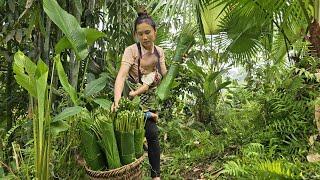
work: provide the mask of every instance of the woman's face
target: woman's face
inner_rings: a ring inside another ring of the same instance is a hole
[[[147,23],[140,23],[142,24],[138,24],[136,28],[136,32],[135,34],[138,40],[147,50],[151,50],[154,42],[156,38],[156,32],[153,28],[152,26]]]

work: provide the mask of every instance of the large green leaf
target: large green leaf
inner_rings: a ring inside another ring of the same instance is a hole
[[[179,67],[179,65],[175,64],[171,66],[167,74],[164,78],[161,83],[157,89],[156,93],[158,97],[162,100],[165,100],[169,95],[170,90],[172,86],[174,79],[178,73]]]
[[[164,78],[164,79],[161,83],[157,89],[156,93],[158,97],[162,100],[166,99],[169,95],[170,90],[172,87],[174,79],[177,75],[179,70],[179,63],[182,63],[182,59],[183,55],[187,53],[190,48],[194,45],[195,41],[194,34],[195,36],[195,28],[190,27],[190,25],[185,25],[185,26],[179,36],[176,49],[175,50],[175,54],[173,58],[174,63],[170,68],[167,74]]]
[[[55,52],[56,54],[60,54],[62,52],[66,49],[72,48],[72,46],[69,40],[68,40],[65,36],[61,38],[55,46]]]
[[[53,118],[52,122],[56,122],[59,121],[64,120],[77,114],[83,110],[83,108],[79,106],[74,106],[76,107],[69,107],[65,109],[59,114]]]
[[[176,15],[177,14],[183,15],[183,19],[186,19],[188,22],[189,17],[195,17],[198,26],[197,29],[198,29],[202,36],[204,41],[205,41],[205,37],[203,28],[203,24],[201,20],[201,12],[214,1],[210,0],[169,0],[165,1],[151,0],[148,6],[152,6],[156,5],[153,7],[152,14],[154,13],[158,13],[161,8],[162,15],[159,17],[162,19],[168,20],[171,22]],[[185,12],[186,13],[181,13],[181,12]],[[187,11],[185,10],[188,9]]]
[[[221,12],[223,9],[225,5],[226,4],[222,4],[212,3],[213,4],[209,5],[202,10],[204,11],[201,11],[201,19],[203,26],[204,32],[206,35],[210,35],[217,34],[219,29],[219,23],[220,19],[224,16],[225,12],[226,11]]]
[[[75,106],[76,105],[78,104],[78,99],[76,91],[74,87],[68,82],[68,78],[65,72],[61,62],[60,59],[60,55],[58,55],[54,57],[54,59],[56,66],[59,78],[60,81],[64,89],[69,95],[71,99]]]
[[[22,86],[24,88],[29,92],[31,96],[35,97],[37,96],[37,92],[35,86],[35,77],[34,79],[35,72],[37,68],[35,64],[27,57],[20,51],[18,51],[14,56],[13,70],[16,75],[14,76],[18,84]],[[28,73],[30,75],[26,75],[25,72],[25,68]]]
[[[28,91],[31,96],[35,97],[37,96],[37,92],[35,87],[34,84],[35,83],[31,83],[32,81],[29,76],[28,76],[24,74],[19,74],[17,72],[15,76],[14,76],[18,84],[20,85]]]
[[[70,42],[76,54],[79,59],[84,59],[88,56],[87,41],[84,32],[76,18],[64,10],[60,7],[56,0],[43,0],[43,6],[44,10],[49,17],[62,31]]]
[[[101,91],[106,85],[107,81],[107,75],[104,73],[101,77],[89,83],[84,90],[84,94],[86,97],[97,93]]]
[[[85,28],[84,30],[88,44],[89,46],[93,45],[94,42],[98,39],[105,36],[105,33],[99,31],[95,29],[89,28]]]
[[[37,64],[36,77],[39,77],[46,73],[48,73],[49,69],[47,65],[40,59]]]
[[[16,59],[16,65],[23,69],[24,67],[25,69],[25,70],[30,76],[34,76],[35,72],[37,68],[36,64],[30,60],[27,56],[25,56],[23,52],[19,51],[16,54],[15,52],[14,59]]]
[[[46,106],[45,103],[47,99],[47,85],[48,71],[45,71],[44,62],[43,63],[40,59],[37,67],[37,71],[40,73],[38,78],[36,80],[37,98],[37,106],[38,112],[37,116],[38,116],[37,122],[37,126],[39,135],[39,144],[40,152],[44,152],[41,149],[45,147],[44,140],[44,133],[45,129],[44,125],[46,120],[45,117]]]
[[[112,104],[112,102],[110,100],[98,98],[99,99],[94,99],[93,101],[98,104],[101,105],[99,106],[105,109],[110,109]]]
[[[89,28],[83,28],[83,30],[85,34],[88,45],[89,46],[93,45],[93,44],[97,39],[105,36],[105,34],[104,33],[99,31],[95,29]],[[56,45],[55,48],[56,54],[59,54],[66,49],[71,48],[72,48],[72,46],[70,42],[66,36],[62,37]]]
[[[67,131],[70,127],[70,126],[67,122],[63,121],[58,121],[51,123],[51,125],[50,130],[53,137],[57,136],[60,132],[62,132]]]

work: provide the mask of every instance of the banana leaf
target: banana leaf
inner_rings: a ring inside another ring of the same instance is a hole
[[[134,136],[134,131],[128,132],[115,131],[116,135],[117,142],[119,149],[119,151],[121,162],[124,165],[129,164],[135,161],[135,155]]]
[[[157,89],[156,93],[158,97],[162,100],[165,100],[169,95],[170,90],[172,86],[174,79],[177,75],[179,70],[179,64],[182,63],[182,58],[189,50],[195,43],[195,39],[194,36],[195,32],[196,32],[194,28],[190,28],[190,26],[186,25],[179,36],[178,41],[173,60],[173,64],[170,68],[169,71],[162,81],[158,88]]]

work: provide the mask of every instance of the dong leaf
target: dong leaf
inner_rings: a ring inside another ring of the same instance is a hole
[[[88,84],[84,90],[84,94],[86,97],[97,93],[101,91],[106,85],[107,81],[107,76],[108,75],[104,74],[99,78],[97,79],[92,81]]]
[[[51,122],[51,126],[50,129],[51,133],[54,137],[58,135],[60,133],[66,131],[70,128],[70,126],[67,122],[63,121],[57,121],[52,123]]]
[[[60,59],[60,55],[57,55],[54,59],[58,74],[59,78],[60,81],[62,85],[64,90],[68,93],[73,103],[76,105],[78,104],[78,99],[76,91],[74,87],[68,82],[68,78],[65,72],[61,62]]]
[[[93,101],[98,104],[104,109],[110,109],[112,104],[112,102],[110,100],[98,98],[99,99],[94,99]]]
[[[89,46],[93,45],[96,40],[100,38],[105,36],[105,34],[104,33],[99,31],[95,29],[89,28],[83,28],[83,32],[84,31],[88,46]],[[55,50],[56,54],[60,54],[62,52],[66,49],[72,48],[72,44],[71,43],[66,36],[65,36],[61,38],[57,44],[56,43]]]
[[[59,114],[53,118],[52,122],[56,122],[59,121],[64,120],[75,115],[79,113],[83,110],[83,108],[79,106],[74,106],[76,107],[69,107],[65,109]]]
[[[88,54],[87,43],[86,37],[84,32],[76,18],[70,14],[60,7],[56,0],[43,0],[43,6],[44,10],[49,17],[62,31],[70,42],[72,47],[76,54],[79,59],[84,59],[86,58]]]
[[[35,87],[34,84],[28,75],[20,73],[16,73],[16,75],[14,75],[15,79],[16,79],[17,83],[27,90],[31,96],[35,97],[37,96],[37,92]]]
[[[14,56],[13,70],[16,75],[14,76],[18,84],[20,85],[24,88],[29,92],[31,96],[35,97],[37,96],[37,92],[35,86],[35,79],[34,77],[37,67],[33,62],[20,51],[18,51]],[[26,73],[26,71],[29,74],[28,76]]]

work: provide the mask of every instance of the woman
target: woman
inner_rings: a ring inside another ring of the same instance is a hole
[[[154,40],[155,42],[157,32],[155,23],[149,15],[145,12],[139,13],[134,25],[134,34],[139,43],[134,44],[126,48],[124,53],[122,59],[121,65],[115,82],[114,91],[114,102],[112,107],[115,111],[119,105],[119,101],[121,97],[124,86],[124,83],[127,78],[132,82],[136,83],[141,83],[141,71],[143,70],[140,64],[153,59],[156,57],[157,59],[156,67],[162,76],[166,75],[167,71],[164,58],[164,53],[163,49],[159,47],[154,45]],[[155,101],[154,96],[155,88],[150,87],[147,93],[140,96],[141,102],[145,110],[149,110],[145,114],[146,120],[145,129],[145,133],[148,145],[148,154],[149,162],[151,166],[151,177],[155,180],[160,180],[160,147],[158,137],[158,128],[156,124],[158,117],[156,113],[152,107],[152,101]],[[158,80],[159,82],[154,84],[159,84],[160,78]]]

